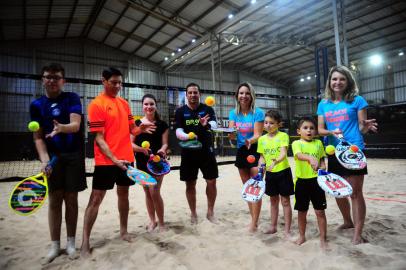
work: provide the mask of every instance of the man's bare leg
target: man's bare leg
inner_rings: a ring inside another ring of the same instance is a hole
[[[89,241],[92,228],[95,222],[97,217],[100,204],[101,204],[106,193],[106,190],[97,190],[93,189],[90,196],[88,205],[85,211],[83,231],[81,251],[81,256],[84,257],[88,257],[90,254],[90,245]]]

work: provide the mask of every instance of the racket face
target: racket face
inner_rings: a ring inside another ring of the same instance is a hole
[[[148,161],[147,166],[148,170],[154,174],[155,175],[165,175],[169,173],[170,171],[170,165],[166,160],[162,159],[158,162],[150,161]]]
[[[157,182],[152,176],[145,172],[137,169],[130,166],[128,166],[127,175],[128,177],[136,183],[144,186],[155,185],[157,184]]]
[[[345,179],[338,175],[321,170],[319,170],[318,174],[317,181],[319,185],[325,192],[334,197],[338,198],[342,198],[347,197],[351,195],[353,191],[351,186]]]
[[[243,186],[242,193],[242,197],[245,201],[250,202],[258,202],[262,197],[265,191],[265,181],[261,180],[260,181],[250,178]]]
[[[29,177],[23,180],[16,185],[11,194],[9,200],[9,205],[12,210],[16,213],[20,215],[26,216],[32,214],[42,206],[47,196],[47,191],[48,189],[47,184],[47,180],[45,175],[41,173],[41,174],[35,176]]]
[[[359,170],[365,168],[367,164],[366,162],[366,158],[364,154],[361,150],[354,152],[350,150],[351,145],[347,142],[345,141],[341,141],[336,147],[335,156],[336,154],[337,159],[342,166],[348,169],[355,170]]]
[[[190,140],[186,141],[180,141],[179,143],[180,147],[188,149],[201,149],[202,147],[202,145],[200,141],[196,140]]]

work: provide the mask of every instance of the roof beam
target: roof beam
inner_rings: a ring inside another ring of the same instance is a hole
[[[127,40],[135,33],[138,28],[142,25],[149,15],[149,13],[145,13],[143,17],[134,27],[126,36],[118,46],[119,50]],[[162,1],[163,0],[158,0],[151,10],[155,10],[160,4]]]
[[[73,17],[76,10],[77,5],[78,1],[79,0],[75,0],[75,2],[74,2],[72,10],[70,14],[69,21],[65,30],[63,38],[64,37],[65,39],[72,23]]]
[[[106,2],[106,0],[102,0],[100,1],[96,1],[96,2],[93,8],[91,15],[90,15],[86,24],[82,31],[81,36],[82,37],[87,37],[97,18]]]
[[[367,10],[364,9],[364,12],[359,12],[359,9],[356,9],[352,14],[348,14],[350,17],[347,22],[355,20],[361,17],[366,16],[371,13],[378,12],[384,8],[389,7],[398,2],[393,0],[391,1],[385,1],[383,5],[376,5],[371,11],[371,8]],[[252,55],[258,52],[262,53],[255,57],[250,57],[249,62],[269,54],[270,53],[274,53],[279,51],[285,48],[285,47],[275,50],[271,48],[271,49],[264,52],[262,47],[259,47],[253,51],[251,49],[240,52],[239,51],[239,55],[246,53]],[[321,34],[318,28],[316,30],[306,34],[311,37],[317,34]],[[206,55],[206,56],[198,61],[202,62],[209,61],[210,56]],[[265,35],[269,34],[276,33],[281,30],[281,26],[280,28],[264,34]],[[347,8],[351,7],[360,3],[355,2],[345,7]],[[326,38],[320,41],[317,41],[318,44],[331,38]],[[222,55],[222,60],[226,61],[227,59],[225,56],[228,54]],[[289,14],[295,14],[301,10],[299,9]],[[247,63],[244,59],[245,57],[242,56],[238,58]],[[223,51],[233,45],[229,45],[222,49]],[[333,28],[331,27],[324,31],[329,31]],[[291,31],[286,30],[283,34],[288,33]],[[233,53],[234,49],[227,54]],[[269,60],[265,60],[261,63],[267,62]],[[324,21],[331,20],[327,18]],[[288,18],[291,16],[286,16],[284,17]],[[298,51],[297,49],[292,52]],[[318,3],[316,1],[312,3]],[[347,30],[348,32],[352,30]],[[327,6],[330,7],[330,4]]]
[[[167,70],[173,66],[188,59],[193,56],[199,51],[199,47],[203,44],[207,44],[207,42],[211,40],[213,33],[219,33],[224,31],[228,28],[234,25],[243,19],[251,15],[268,4],[273,1],[262,1],[254,5],[249,4],[244,5],[238,13],[231,19],[226,18],[217,25],[208,33],[197,42],[184,48],[183,52],[179,54],[178,58],[170,60],[164,68]]]
[[[225,9],[235,11],[239,10],[240,8],[239,6],[232,2],[227,0],[211,0],[209,1],[213,3],[214,4],[218,4],[216,3],[221,2],[221,7],[222,5]]]
[[[281,55],[276,55],[278,56],[268,59],[263,59],[265,60],[258,62],[260,63],[255,63],[255,66],[258,67],[263,64],[285,56],[299,51],[302,49],[295,49],[297,50],[290,51],[285,53]],[[352,18],[347,21],[349,22],[359,19],[360,18],[368,15],[368,13],[364,13],[359,15],[359,17],[356,16],[356,15]],[[347,32],[353,31],[360,28],[365,27],[365,25],[359,25],[350,29],[347,29]],[[331,40],[331,37],[328,37],[317,41],[318,44],[322,44],[326,41]],[[383,17],[379,18],[373,21],[374,22],[393,16],[393,14]],[[274,53],[283,49],[284,48],[282,48],[271,52],[270,53]],[[376,12],[381,10],[379,7],[372,12]],[[265,54],[257,57],[261,57],[266,55],[269,54],[269,52]],[[253,68],[252,70],[254,73],[257,69]],[[354,38],[348,40],[348,42],[352,41]],[[357,12],[353,11],[355,12],[352,14],[356,14]],[[332,29],[332,27],[328,30],[328,31]],[[316,32],[311,33],[314,34],[318,32]],[[254,59],[253,59],[249,61],[256,60]]]
[[[146,40],[146,39],[137,35],[134,34],[130,36],[130,38],[138,42],[142,42],[146,41],[146,44],[151,47],[156,48],[160,46],[160,44],[157,44],[157,43],[150,40]],[[98,27],[108,31],[110,28],[111,30],[111,25],[106,23],[102,21],[96,21],[94,25]],[[118,27],[116,27],[111,31],[123,37],[125,37],[130,33]],[[170,50],[167,50],[167,52],[170,52]],[[116,49],[118,48],[116,47],[115,47]]]
[[[196,23],[206,16],[221,4],[221,1],[217,1],[219,2],[215,4],[205,11],[190,23],[189,25],[192,25]],[[183,30],[181,31],[168,40],[157,49],[147,56],[148,59],[161,50],[182,34],[185,32]]]
[[[47,18],[46,21],[44,34],[43,39],[46,39],[48,34],[49,25],[52,9],[53,4],[53,0],[50,0],[48,8]]]
[[[233,45],[230,44],[225,46],[222,49],[223,52],[228,49],[231,48],[233,49],[227,53],[222,53],[221,57],[222,57],[223,62],[227,60],[226,56],[232,53],[236,50],[241,49],[239,48],[236,49]],[[283,18],[278,21],[280,22],[289,19],[290,17],[295,15],[304,10],[302,6],[301,6],[289,13]],[[278,32],[279,35],[280,33],[281,26],[279,28],[263,34],[263,35],[267,35],[276,32],[274,33]],[[206,55],[205,57],[199,60],[200,61],[207,62],[205,61],[210,61],[210,55]],[[314,4],[318,4],[320,0],[313,0],[312,2],[308,3],[307,2],[307,6],[310,6]],[[263,29],[258,29],[250,32],[249,34],[252,35],[256,34],[262,30]],[[251,49],[243,50],[243,54],[245,52],[250,52],[250,55],[252,55],[252,51]],[[263,48],[259,46],[254,50],[258,50],[262,51],[264,49]],[[288,7],[292,2],[288,3],[287,3],[282,7]],[[265,14],[262,18],[267,17]],[[217,55],[215,55],[215,58],[217,58]],[[329,5],[324,5],[327,6],[331,6]],[[307,16],[302,16],[305,17]]]
[[[118,16],[113,24],[110,28],[107,33],[103,39],[101,43],[105,43],[106,40],[111,33],[113,29],[117,26],[118,22],[120,21],[122,17],[127,11],[130,7],[131,6],[130,3],[127,3],[127,4],[120,14]]]
[[[203,34],[181,23],[175,21],[168,17],[164,16],[164,15],[149,9],[146,7],[137,3],[133,0],[127,0],[132,6],[134,8],[140,11],[147,13],[152,16],[160,20],[166,21],[168,23],[180,29],[182,29],[196,36],[202,36]]]
[[[26,40],[26,27],[27,29],[26,24],[27,26],[26,21],[26,0],[23,0],[23,39]]]
[[[174,12],[175,15],[170,18],[172,20],[177,17],[179,13],[180,13],[188,6],[194,1],[192,0],[188,0],[188,1],[184,3],[181,7]],[[165,27],[168,24],[165,22],[152,33],[145,39],[148,40],[149,40]],[[135,48],[131,54],[136,54],[136,53],[139,49],[145,45],[145,42],[142,42],[139,46]],[[148,56],[145,58],[147,59],[150,57]]]

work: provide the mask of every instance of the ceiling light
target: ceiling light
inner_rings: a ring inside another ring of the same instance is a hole
[[[383,60],[381,55],[375,54],[377,55],[372,55],[369,59],[371,64],[375,66],[379,65],[381,64]]]
[[[307,76],[307,80],[310,80],[312,78],[309,76]]]
[[[403,51],[399,51],[398,56],[403,56],[404,54],[404,52]]]
[[[232,19],[234,15],[233,14],[229,14],[228,17],[230,19]]]
[[[195,43],[196,41],[196,39],[192,39],[192,43]]]
[[[180,48],[178,48],[177,51],[180,52],[183,50]]]
[[[174,56],[176,54],[173,52],[172,51],[171,56]]]
[[[256,2],[256,0],[251,0],[251,4],[255,4]]]
[[[304,78],[302,78],[301,77],[300,82],[303,82],[304,80]]]
[[[168,59],[168,57],[165,57],[164,60],[167,61]]]

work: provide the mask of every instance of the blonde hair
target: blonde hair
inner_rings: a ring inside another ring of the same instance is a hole
[[[243,82],[238,86],[236,91],[235,94],[235,109],[237,116],[241,111],[241,106],[239,102],[238,101],[238,95],[240,88],[244,86],[247,87],[250,93],[251,98],[250,111],[255,112],[255,91],[252,85],[248,82]]]
[[[335,66],[330,69],[326,85],[324,97],[329,100],[336,100],[336,97],[333,90],[331,89],[330,84],[331,79],[332,75],[334,72],[338,72],[346,77],[347,83],[347,87],[344,91],[343,96],[344,101],[348,102],[352,102],[357,95],[359,94],[359,89],[352,73],[347,67],[343,66]]]

